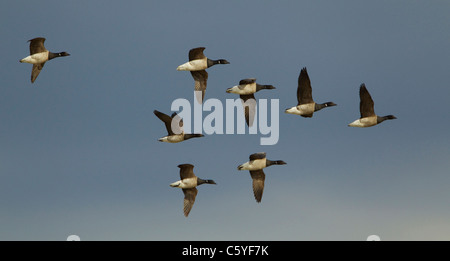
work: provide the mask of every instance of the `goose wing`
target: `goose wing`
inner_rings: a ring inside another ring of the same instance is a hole
[[[45,64],[45,62],[43,63],[37,64],[33,64],[31,76],[31,82],[34,83],[34,82],[40,73]]]
[[[365,85],[366,84],[362,84],[360,87],[359,93],[360,97],[360,110],[361,118],[362,118],[375,115],[374,108],[374,103],[372,98]]]
[[[201,104],[204,98],[207,85],[208,73],[205,71],[207,70],[202,70],[198,71],[191,71],[191,74],[195,82],[194,90],[196,91],[196,95],[197,101]]]
[[[261,152],[257,153],[251,154],[249,158],[250,160],[251,161],[259,159],[263,159],[266,158],[266,153],[264,152]]]
[[[244,107],[245,119],[248,126],[251,127],[253,124],[256,111],[256,101],[254,95],[255,94],[250,94],[246,95],[240,95],[241,100]]]
[[[244,79],[240,80],[239,85],[243,85],[255,83],[256,82],[256,78],[247,78],[249,79]]]
[[[192,178],[196,177],[193,171],[194,166],[191,164],[181,164],[177,166],[180,168],[180,177],[182,180],[188,178]]]
[[[47,51],[47,50],[44,45],[45,38],[39,37],[37,38],[36,38],[29,40],[30,44],[30,55],[37,53],[43,52]]]
[[[183,210],[186,217],[188,217],[189,214],[195,202],[195,199],[197,195],[198,191],[196,188],[192,188],[188,189],[182,189],[184,194]]]
[[[156,110],[154,110],[154,114],[162,121],[164,122],[168,135],[174,135],[174,131],[172,129],[172,119],[175,117],[179,117],[175,112],[172,116],[172,117]],[[177,132],[177,134],[183,133],[182,132],[182,121],[180,119],[180,129],[177,130],[181,132]]]
[[[189,51],[189,61],[200,59],[203,59],[207,57],[203,54],[203,50],[206,48],[204,47],[196,47],[198,48],[194,48]]]
[[[257,170],[255,171],[250,171],[250,174],[253,182],[252,183],[253,191],[255,199],[258,203],[261,202],[262,197],[264,189],[265,177],[263,170]]]
[[[297,97],[298,101],[298,105],[303,104],[310,103],[314,102],[312,96],[312,90],[310,80],[307,72],[306,67],[301,70],[298,80]]]

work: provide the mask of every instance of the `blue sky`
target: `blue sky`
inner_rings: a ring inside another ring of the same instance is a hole
[[[450,66],[450,18],[450,4],[445,1],[46,1],[7,1],[0,7],[0,42],[2,49],[0,83],[0,240],[63,240],[74,234],[85,240],[364,240],[375,233],[383,240],[450,240],[450,160],[448,70]],[[205,46],[205,55],[211,58],[226,58],[231,64],[210,68],[206,99],[213,98],[223,101],[237,96],[224,92],[244,78],[257,78],[258,83],[274,85],[277,89],[260,91],[256,96],[261,99],[279,99],[280,139],[274,146],[259,146],[260,135],[211,135],[177,144],[160,143],[156,140],[166,134],[163,124],[152,112],[156,109],[169,114],[171,103],[178,98],[193,100],[193,80],[189,72],[176,71],[177,66],[188,60],[188,49]],[[302,67],[307,67],[312,82],[313,96],[317,102],[334,101],[338,106],[317,112],[311,120],[283,113],[284,109],[296,105],[297,77]],[[254,201],[249,172],[236,169],[251,153],[265,151],[269,159],[283,159],[288,165],[266,168],[266,186],[261,204]],[[197,176],[216,180],[218,186],[200,185],[196,203],[187,219],[182,212],[183,192],[168,185],[180,178],[177,164],[192,163]],[[72,55],[48,62],[34,84],[30,83],[31,65],[17,62],[28,55],[28,39],[45,36],[47,49],[57,52],[66,51]],[[358,87],[365,83],[375,102],[375,111],[381,115],[394,114],[398,119],[369,128],[351,128],[346,125],[359,117]]]

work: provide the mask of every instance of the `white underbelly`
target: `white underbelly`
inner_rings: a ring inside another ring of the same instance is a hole
[[[176,187],[180,188],[185,189],[193,188],[197,186],[197,178],[195,177],[191,178],[189,178],[181,180],[179,180],[170,184],[171,187]]]
[[[377,124],[377,116],[369,116],[371,117],[366,117],[358,119],[353,122],[349,124],[349,126],[354,127],[360,127],[364,128],[365,127],[369,127],[373,126]]]
[[[176,135],[172,135],[163,137],[159,139],[160,141],[165,142],[172,143],[176,143],[180,142],[184,140],[184,134],[178,134]]]
[[[197,186],[197,178],[189,178],[181,180],[181,184],[178,186],[181,188],[186,188],[184,189],[193,188]]]
[[[172,143],[176,143],[180,142],[184,140],[184,134],[179,134],[177,135],[172,135],[168,137],[168,141]]]
[[[41,53],[37,53],[26,57],[21,60],[20,62],[28,63],[33,64],[39,64],[47,61],[48,59],[48,52],[43,52]]]
[[[300,115],[311,115],[314,113],[315,109],[315,103],[307,103],[309,104],[304,104],[298,105],[294,107],[288,109],[284,112],[291,114]]]
[[[297,106],[297,110],[299,111],[300,115],[308,115],[314,113],[315,109],[315,103],[309,103],[305,104],[302,104]]]
[[[193,60],[185,63],[179,66],[178,66],[177,70],[186,71],[194,71],[203,70],[207,68],[207,63],[206,59],[199,59],[197,60]]]
[[[257,160],[250,161],[248,162],[243,164],[242,166],[242,170],[260,170],[266,167],[266,159],[259,159]]]
[[[256,91],[256,84],[248,84],[240,88],[238,88],[238,94],[242,95],[246,95],[255,93]]]

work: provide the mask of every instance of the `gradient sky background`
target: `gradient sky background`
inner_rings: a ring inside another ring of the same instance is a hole
[[[364,240],[374,233],[384,240],[450,240],[450,138],[449,133],[450,3],[446,1],[89,1],[72,1],[6,1],[0,7],[0,44],[2,51],[0,78],[0,240],[64,240],[73,233],[82,240]],[[162,122],[152,114],[155,109],[169,114],[171,103],[178,98],[193,100],[193,80],[189,72],[176,71],[177,66],[188,60],[188,49],[205,45],[208,58],[226,58],[232,64],[208,68],[209,80],[205,98],[230,99],[238,96],[224,92],[244,78],[255,77],[259,83],[275,85],[276,90],[263,90],[256,95],[261,99],[280,99],[280,140],[275,146],[259,146],[260,135],[213,135],[176,144],[159,143],[157,139],[167,134]],[[320,111],[311,119],[285,114],[284,109],[296,105],[297,78],[301,68],[307,66],[316,102],[334,101],[338,106]],[[180,178],[177,164],[192,163],[197,176],[216,180],[218,186],[202,185],[189,218],[184,218],[182,210],[183,192],[168,185]],[[237,171],[236,166],[247,161],[250,153],[265,151],[269,159],[283,159],[288,165],[266,168],[266,186],[261,204],[254,202],[249,171]],[[47,49],[54,52],[67,51],[72,55],[48,62],[34,84],[30,83],[31,65],[18,63],[29,53],[27,40],[45,36]],[[398,119],[370,128],[351,128],[346,125],[359,117],[359,87],[364,81],[375,102],[375,111],[381,115],[394,114]]]

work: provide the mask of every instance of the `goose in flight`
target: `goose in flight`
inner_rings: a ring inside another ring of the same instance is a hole
[[[386,120],[398,119],[393,115],[379,116],[375,114],[374,109],[374,104],[373,100],[364,83],[360,85],[359,96],[360,94],[360,118],[352,122],[347,126],[354,127],[370,127],[378,124]]]
[[[226,92],[229,93],[239,94],[241,100],[244,107],[245,119],[248,126],[252,127],[256,110],[256,100],[253,94],[263,89],[277,89],[271,85],[263,85],[256,83],[256,78],[246,78],[248,79],[243,79],[238,83],[240,84],[227,89]]]
[[[162,121],[164,122],[168,135],[163,137],[159,139],[158,140],[162,142],[175,143],[181,142],[192,138],[202,137],[205,135],[201,134],[188,134],[184,133],[183,128],[183,122],[181,118],[175,112],[170,116],[156,110],[154,110],[154,114]]]
[[[227,60],[223,59],[213,60],[206,57],[203,52],[206,47],[197,47],[199,48],[194,48],[189,51],[189,61],[177,67],[177,71],[190,71],[193,78],[195,82],[195,86],[194,88],[196,95],[197,101],[201,104],[204,98],[207,85],[208,74],[205,69],[206,69],[217,64],[230,64]]]
[[[336,104],[332,102],[328,102],[320,104],[315,102],[312,97],[312,92],[311,83],[307,71],[306,67],[301,70],[298,80],[297,95],[298,105],[285,110],[285,113],[299,115],[303,117],[311,118],[313,115],[313,113],[327,107],[336,106]]]
[[[249,170],[253,182],[252,186],[255,199],[260,204],[262,197],[263,193],[265,184],[265,174],[263,169],[272,165],[284,165],[287,163],[281,160],[277,160],[273,161],[266,158],[266,152],[260,152],[258,153],[250,154],[249,161],[238,166],[238,170]]]
[[[21,63],[28,63],[33,64],[31,77],[31,81],[33,84],[47,61],[59,57],[70,56],[67,52],[54,53],[47,50],[44,45],[45,38],[40,37],[29,40],[30,44],[29,47],[30,51],[30,55],[20,60]]]
[[[181,188],[184,194],[184,201],[183,208],[184,214],[187,218],[194,204],[198,191],[196,187],[202,184],[217,184],[212,180],[206,180],[199,178],[194,174],[193,170],[194,166],[191,164],[181,164],[177,166],[180,168],[180,180],[170,184],[171,187]]]

